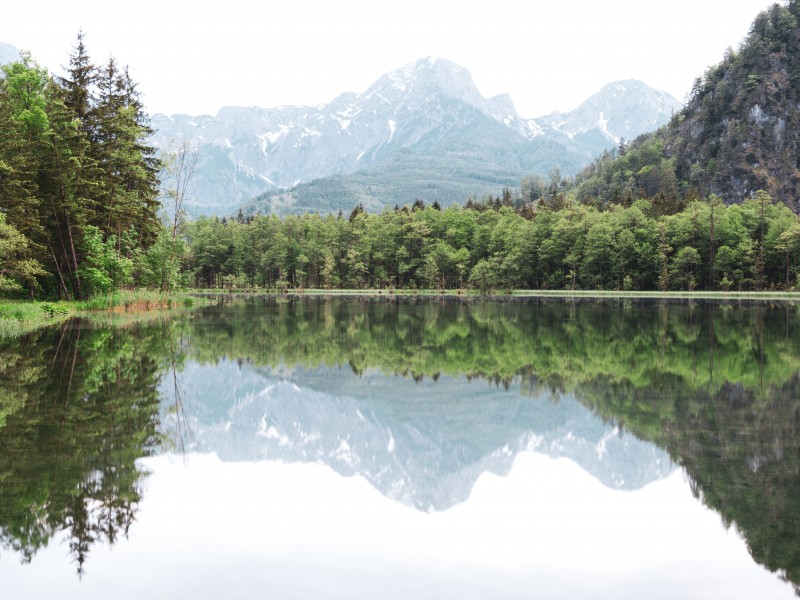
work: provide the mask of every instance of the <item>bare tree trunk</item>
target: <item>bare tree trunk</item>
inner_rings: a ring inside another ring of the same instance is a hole
[[[80,276],[78,272],[79,268],[76,250],[74,240],[72,233],[72,227],[70,223],[68,211],[66,209],[66,192],[64,188],[63,173],[57,151],[54,154],[58,174],[59,190],[61,201],[61,207],[64,213],[65,221],[70,247],[74,270],[74,276],[76,284],[76,295],[78,299],[82,299],[82,294]]]
[[[71,295],[68,289],[65,284],[61,270],[57,259],[54,250],[50,247],[51,251],[51,255],[52,255],[59,279],[62,288],[65,294],[67,299],[71,299]]]

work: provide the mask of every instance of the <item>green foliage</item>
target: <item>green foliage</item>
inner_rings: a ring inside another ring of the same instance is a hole
[[[132,261],[119,255],[116,238],[112,235],[108,240],[103,241],[100,231],[96,226],[87,226],[84,234],[85,258],[78,271],[84,282],[86,292],[89,296],[109,292],[131,282]]]
[[[796,236],[797,219],[787,207],[772,202],[765,193],[740,205],[723,206],[717,197],[689,203],[677,213],[660,215],[655,202],[639,198],[627,207],[612,204],[604,210],[562,199],[560,209],[519,205],[510,197],[505,204],[498,199],[439,210],[418,204],[371,214],[358,207],[346,219],[314,214],[233,219],[203,218],[185,225],[187,252],[182,277],[200,288],[330,289],[335,288],[455,289],[465,286],[484,292],[503,289],[639,290],[712,290],[722,278],[734,290],[792,288],[800,268],[800,236]],[[166,257],[166,236],[150,250]],[[163,259],[152,258],[152,265],[165,264]]]
[[[124,263],[112,264],[102,245],[113,238],[117,240],[119,257],[132,260],[156,240],[158,229],[158,163],[154,158],[154,150],[143,143],[151,132],[135,87],[126,70],[120,70],[112,59],[101,69],[90,64],[81,33],[66,77],[55,80],[27,55],[19,62],[3,66],[4,75],[0,80],[0,187],[5,223],[23,237],[13,238],[16,246],[25,250],[15,250],[13,273],[8,258],[0,256],[5,273],[0,274],[0,286],[26,287],[30,295],[76,299],[126,282]]]
[[[22,123],[27,133],[33,137],[37,137],[46,133],[50,126],[47,110],[47,98],[46,94],[49,83],[49,75],[47,71],[34,62],[30,55],[24,53],[21,61],[0,67],[4,75],[3,80],[6,97],[13,107],[15,118]]]
[[[470,286],[483,292],[487,293],[497,286],[497,274],[493,264],[485,259],[481,259],[474,267],[470,273],[469,282]]]
[[[0,292],[20,289],[22,284],[32,286],[36,277],[46,273],[37,259],[31,258],[30,241],[14,227],[6,223],[6,215],[0,211]]]

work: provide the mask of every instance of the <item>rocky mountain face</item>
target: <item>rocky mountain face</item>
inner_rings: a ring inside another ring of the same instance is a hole
[[[800,0],[791,0],[784,5],[776,4],[756,17],[746,38],[737,50],[729,50],[721,61],[696,80],[686,107],[677,113],[667,127],[637,140],[620,157],[605,156],[579,175],[578,199],[605,202],[641,197],[652,198],[669,213],[678,210],[686,200],[716,194],[729,204],[752,198],[759,189],[796,210],[800,191]]]
[[[349,209],[359,200],[368,207],[411,202],[415,197],[447,203],[499,190],[504,185],[516,186],[521,176],[560,168],[563,174],[574,173],[604,149],[665,123],[680,104],[668,95],[634,81],[612,83],[574,111],[533,119],[522,119],[507,94],[486,99],[478,91],[468,70],[443,59],[426,58],[384,75],[362,94],[344,93],[326,105],[314,107],[295,106],[270,109],[224,107],[216,116],[154,115],[154,144],[166,152],[184,139],[197,148],[200,157],[189,210],[195,213],[230,213],[239,204],[262,194],[262,205],[270,212]]]
[[[688,181],[703,194],[715,193],[730,202],[737,202],[752,196],[758,190],[763,189],[776,199],[795,204],[800,193],[800,25],[800,1],[791,1],[786,7],[776,4],[756,17],[748,36],[738,51],[728,53],[720,64],[708,70],[704,77],[696,81],[691,99],[685,110],[667,132],[665,147],[668,154],[676,159],[678,177]]]
[[[323,463],[344,476],[360,475],[385,496],[423,511],[444,510],[466,500],[481,473],[507,474],[519,452],[533,451],[570,459],[611,489],[634,490],[668,475],[675,468],[665,451],[605,423],[573,398],[562,398],[556,403],[545,397],[525,397],[518,381],[507,391],[485,382],[443,377],[437,381],[388,376],[380,372],[364,372],[357,377],[347,368],[329,368],[280,370],[225,361],[212,367],[192,362],[178,375],[185,411],[182,416],[166,408],[162,423],[175,427],[180,416],[188,451],[214,452],[224,461],[274,460]],[[164,407],[173,406],[174,386],[163,384]]]

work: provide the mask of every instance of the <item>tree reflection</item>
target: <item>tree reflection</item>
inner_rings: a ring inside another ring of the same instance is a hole
[[[126,536],[135,516],[142,494],[140,482],[143,474],[134,461],[151,453],[158,442],[159,362],[155,359],[159,338],[154,331],[141,328],[94,328],[75,320],[56,330],[43,331],[16,341],[4,341],[0,353],[0,404],[4,417],[0,424],[0,541],[27,561],[60,530],[68,532],[70,553],[81,575],[88,553],[96,542],[112,544],[121,536]]]

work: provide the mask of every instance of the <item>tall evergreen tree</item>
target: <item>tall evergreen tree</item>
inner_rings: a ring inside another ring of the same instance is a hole
[[[46,269],[47,275],[34,270],[37,282],[28,276],[26,282],[32,292],[38,283],[44,293],[79,299],[91,290],[82,284],[81,277],[98,259],[93,254],[101,247],[106,254],[112,239],[119,259],[128,259],[146,249],[156,238],[161,226],[157,217],[160,163],[146,141],[152,132],[137,90],[126,69],[119,69],[112,58],[102,69],[95,68],[90,60],[81,31],[70,59],[70,65],[65,76],[55,80],[26,54],[17,62],[3,67],[0,88],[0,205],[6,224],[26,239],[25,252]]]
[[[84,35],[82,29],[77,36],[77,41],[70,58],[70,63],[65,76],[55,79],[64,91],[64,103],[78,118],[81,122],[83,130],[88,133],[91,127],[91,113],[94,102],[93,91],[98,77],[97,68],[92,64],[84,43]]]
[[[133,230],[143,243],[152,243],[157,235],[159,224],[157,216],[158,206],[158,174],[160,167],[153,148],[146,145],[146,139],[152,132],[147,124],[147,118],[134,83],[130,79],[127,69],[120,70],[114,59],[110,58],[99,73],[97,101],[93,111],[93,152],[103,174],[99,195],[100,204],[98,225],[106,235],[115,235],[121,243],[124,234]]]

